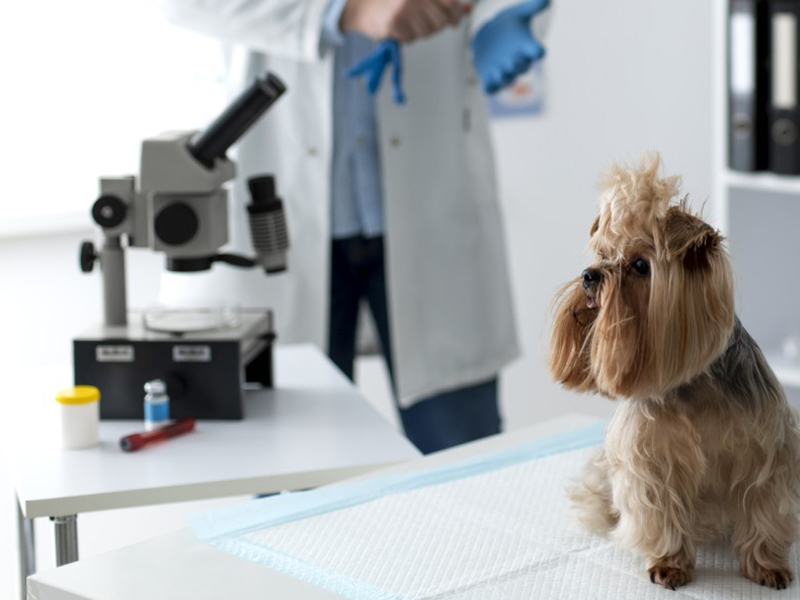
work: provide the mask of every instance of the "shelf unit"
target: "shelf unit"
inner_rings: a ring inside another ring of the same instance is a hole
[[[794,177],[765,172],[748,173],[731,170],[728,166],[728,138],[727,57],[729,0],[714,0],[713,111],[714,221],[728,239],[728,247],[733,260],[737,289],[737,311],[745,327],[759,344],[794,404],[800,406],[800,362],[786,358],[781,350],[786,339],[790,337],[800,342],[800,298],[800,176]]]
[[[754,192],[764,192],[795,195],[800,199],[800,176],[791,176],[779,175],[767,172],[746,173],[737,171],[725,170],[722,175],[725,179],[724,184],[727,188],[744,189],[750,190]]]

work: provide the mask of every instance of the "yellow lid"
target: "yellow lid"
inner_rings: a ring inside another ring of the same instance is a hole
[[[79,405],[99,401],[100,397],[100,392],[96,387],[90,386],[75,386],[59,392],[56,396],[56,401],[62,404],[73,405]]]

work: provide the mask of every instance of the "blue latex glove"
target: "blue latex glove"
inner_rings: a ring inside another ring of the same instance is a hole
[[[483,88],[486,93],[493,94],[512,83],[515,78],[529,69],[533,62],[542,58],[545,54],[545,49],[533,36],[530,23],[533,16],[546,8],[550,0],[529,0],[501,12],[493,19],[481,27],[472,39],[473,58],[476,70],[481,79]]]
[[[402,67],[400,50],[398,42],[392,39],[383,40],[367,57],[347,70],[348,77],[358,77],[363,76],[367,77],[367,89],[371,95],[375,95],[379,87],[385,70],[390,63],[393,68],[392,81],[393,100],[398,104],[405,104],[405,95],[402,89]]]

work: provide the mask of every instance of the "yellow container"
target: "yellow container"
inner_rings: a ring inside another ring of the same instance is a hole
[[[60,407],[61,415],[61,433],[62,447],[66,449],[77,449],[90,447],[96,445],[98,441],[99,409],[100,391],[94,386],[75,386],[58,392],[55,398]]]

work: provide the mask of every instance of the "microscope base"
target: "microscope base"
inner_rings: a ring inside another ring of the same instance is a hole
[[[272,349],[275,336],[272,326],[272,312],[265,310],[242,310],[238,324],[212,331],[177,334],[154,332],[145,328],[140,315],[130,314],[128,325],[116,327],[98,326],[73,339],[75,385],[97,386],[101,391],[100,419],[143,419],[144,383],[154,379],[165,379],[169,385],[177,384],[170,392],[170,418],[237,420],[244,418],[243,399],[245,382],[271,387],[273,383]]]

